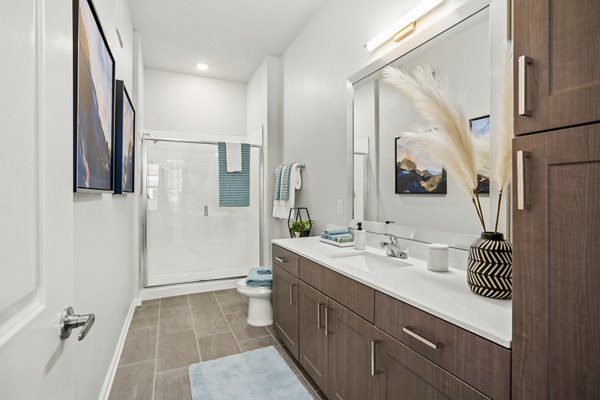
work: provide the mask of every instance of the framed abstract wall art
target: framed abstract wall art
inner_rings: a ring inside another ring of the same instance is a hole
[[[135,154],[135,109],[123,81],[117,80],[116,85],[115,131],[115,194],[134,193],[134,176]]]
[[[113,156],[114,134],[115,74],[115,62],[96,11],[91,0],[73,0],[73,48],[74,60],[73,64],[74,86],[74,158],[73,191],[102,191],[112,192],[114,188],[114,160]]]
[[[471,119],[469,121],[472,134],[477,138],[486,141],[489,146],[490,138],[490,115],[479,117]],[[490,181],[489,177],[482,175],[478,175],[478,193],[483,194],[490,194]]]
[[[447,194],[447,188],[446,171],[441,164],[435,160],[431,160],[427,154],[422,154],[401,144],[400,138],[395,138],[395,194]]]

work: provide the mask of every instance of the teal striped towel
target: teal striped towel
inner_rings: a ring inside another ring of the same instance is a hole
[[[332,229],[327,229],[322,232],[321,236],[325,235],[326,236],[332,235],[345,234],[349,233],[348,229],[346,228],[330,228]]]
[[[289,199],[290,183],[290,178],[293,162],[289,164],[284,164],[281,174],[280,200],[286,201]]]
[[[250,175],[250,145],[244,142],[241,147],[242,157],[242,168],[241,172],[227,172],[226,146],[225,142],[218,142],[219,187],[219,207],[249,207],[250,203]]]
[[[348,239],[352,240],[353,236],[349,233],[337,234],[327,234],[323,233],[322,232],[321,237],[328,240],[338,241],[339,243],[340,239]]]
[[[276,168],[275,174],[274,191],[274,196],[273,200],[280,200],[281,177],[281,173],[283,168],[283,164]]]

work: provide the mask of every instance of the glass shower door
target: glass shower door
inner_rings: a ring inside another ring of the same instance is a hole
[[[260,148],[251,148],[250,185],[250,207],[219,207],[218,166],[217,145],[208,144],[145,140],[146,152],[146,286],[153,286],[211,280],[245,276],[250,267],[259,265],[260,258],[259,227],[259,172]]]

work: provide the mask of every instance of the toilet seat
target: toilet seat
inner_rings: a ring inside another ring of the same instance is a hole
[[[271,294],[273,290],[269,287],[251,287],[246,284],[246,278],[242,278],[237,281],[238,292],[249,295],[257,295],[264,294],[262,295]]]

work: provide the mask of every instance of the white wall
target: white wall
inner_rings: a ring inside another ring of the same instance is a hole
[[[144,124],[146,129],[209,134],[246,135],[246,85],[242,83],[200,77],[196,76],[149,69],[145,69],[144,74],[144,85],[145,111]]]
[[[96,323],[85,340],[79,343],[75,361],[76,399],[93,399],[98,398],[111,361],[129,308],[134,295],[134,271],[137,267],[134,262],[134,228],[137,224],[137,216],[135,212],[136,195],[86,194],[73,194],[74,208],[74,265],[75,297],[74,310],[79,313],[96,313]],[[133,32],[127,3],[122,0],[95,0],[95,5],[116,61],[116,78],[123,80],[128,91],[132,94],[133,86]],[[120,47],[116,31],[117,26],[122,34],[124,47]],[[63,101],[71,101],[69,97]]]
[[[280,220],[272,218],[272,205],[274,178],[274,169],[281,164],[281,110],[282,88],[281,61],[279,57],[267,56],[257,69],[247,84],[247,104],[246,119],[247,131],[250,135],[262,126],[263,132],[263,162],[265,185],[263,194],[265,199],[263,210],[263,229],[261,233],[263,240],[263,264],[271,265],[271,248],[270,239],[283,237],[286,233]]]
[[[403,1],[391,0],[329,0],[285,52],[283,56],[284,85],[283,110],[283,158],[306,162],[306,168],[303,174],[303,188],[297,199],[299,204],[310,208],[312,218],[317,222],[317,230],[321,229],[328,223],[347,224],[351,218],[352,201],[348,186],[348,174],[346,137],[347,129],[347,78],[389,49],[384,48],[371,54],[362,47],[365,43],[417,4],[418,0]],[[445,2],[427,18],[432,21],[450,12],[465,1],[451,0]],[[344,215],[337,214],[337,199],[344,200]]]

